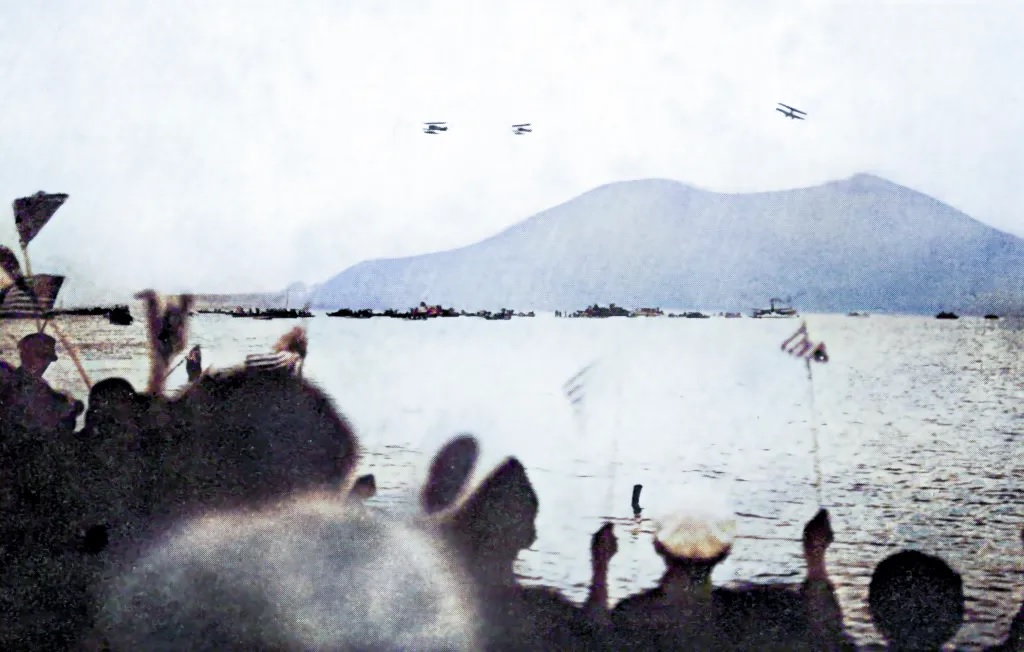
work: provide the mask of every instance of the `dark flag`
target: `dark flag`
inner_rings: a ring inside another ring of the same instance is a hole
[[[68,198],[68,194],[60,193],[49,194],[39,191],[35,195],[15,199],[13,205],[15,224],[19,234],[20,243],[23,248],[36,236]]]

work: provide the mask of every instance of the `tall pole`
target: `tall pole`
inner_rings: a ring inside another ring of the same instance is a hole
[[[817,418],[816,413],[811,362],[810,358],[806,358],[805,361],[807,372],[810,405],[811,419],[812,453],[815,477],[814,484],[819,507],[823,506],[822,495],[822,475],[820,457],[818,432],[817,431]]]

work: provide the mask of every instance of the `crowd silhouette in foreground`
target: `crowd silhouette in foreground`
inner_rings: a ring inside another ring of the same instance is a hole
[[[356,476],[360,453],[357,437],[329,398],[312,383],[288,371],[245,368],[202,374],[194,354],[188,366],[189,384],[171,397],[163,385],[174,357],[186,351],[189,299],[167,301],[146,293],[151,369],[148,387],[141,393],[123,378],[106,378],[91,387],[82,430],[74,430],[83,403],[51,389],[41,375],[56,356],[53,338],[37,332],[19,344],[20,366],[0,365],[0,650],[230,651],[386,650],[854,650],[827,570],[826,553],[834,538],[829,513],[821,509],[803,527],[804,580],[796,584],[712,586],[711,572],[732,550],[729,525],[681,513],[662,522],[653,543],[666,568],[656,587],[609,605],[607,575],[618,546],[612,523],[605,523],[591,538],[592,577],[587,600],[580,606],[552,588],[522,586],[512,570],[519,553],[533,544],[539,502],[524,467],[513,457],[502,462],[476,487],[468,486],[480,452],[475,437],[459,434],[434,454],[415,517],[399,517],[363,504],[377,490],[373,475]],[[957,633],[965,617],[961,577],[939,558],[917,551],[902,551],[880,560],[870,580],[870,616],[892,650],[937,650]],[[1024,650],[1024,608],[1017,614],[999,650]],[[304,334],[296,328],[274,348],[306,356]]]

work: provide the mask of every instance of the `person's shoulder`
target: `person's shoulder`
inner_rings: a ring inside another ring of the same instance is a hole
[[[627,597],[618,602],[611,611],[611,615],[613,619],[627,618],[639,611],[644,613],[652,605],[659,603],[663,593],[659,587],[655,587]]]
[[[19,385],[32,384],[35,379],[32,375],[28,373],[20,366],[17,367],[7,364],[3,371],[4,376],[8,378],[11,383]]]
[[[554,588],[545,586],[524,586],[518,589],[522,597],[527,600],[531,600],[539,602],[547,602],[571,605],[573,603],[558,590]]]
[[[15,368],[7,362],[0,360],[0,390],[6,392],[14,382],[15,378]]]

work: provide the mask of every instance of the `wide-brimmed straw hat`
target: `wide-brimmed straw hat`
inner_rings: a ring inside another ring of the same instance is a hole
[[[719,560],[729,553],[735,537],[736,523],[733,517],[687,509],[670,514],[658,520],[655,540],[666,553],[676,559],[698,562]]]

